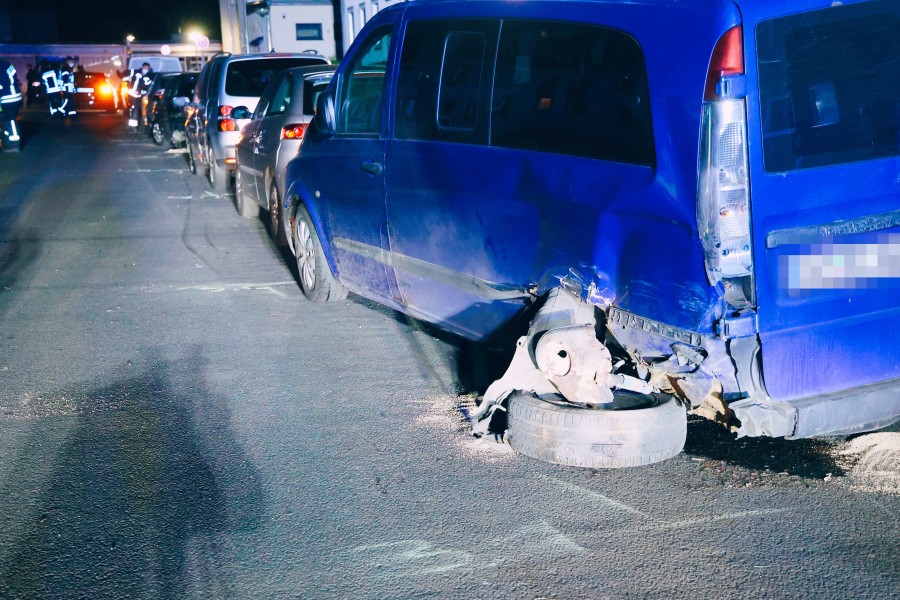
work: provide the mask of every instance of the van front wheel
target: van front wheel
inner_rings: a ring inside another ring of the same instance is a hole
[[[654,395],[655,400],[642,408],[615,410],[576,407],[561,401],[557,403],[541,400],[530,394],[515,392],[509,402],[507,435],[510,446],[516,451],[527,456],[552,463],[593,468],[614,468],[646,465],[672,458],[682,451],[686,440],[687,420],[685,407],[671,396]]]
[[[306,297],[313,302],[322,303],[342,300],[347,297],[348,289],[332,274],[326,259],[316,231],[308,212],[303,206],[299,206],[294,221],[292,233],[301,290]]]

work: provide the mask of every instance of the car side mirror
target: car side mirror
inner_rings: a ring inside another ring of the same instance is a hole
[[[250,119],[252,115],[251,111],[245,106],[237,106],[232,109],[231,116],[232,118],[237,120],[246,119]]]
[[[336,131],[336,123],[334,103],[334,99],[330,93],[324,92],[319,95],[316,104],[316,113],[314,119],[317,132],[322,135],[329,136],[334,135]]]

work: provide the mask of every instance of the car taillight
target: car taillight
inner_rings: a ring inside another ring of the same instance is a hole
[[[714,49],[710,63],[702,107],[701,128],[698,168],[697,218],[698,228],[704,251],[706,270],[710,283],[714,285],[721,281],[728,288],[745,288],[752,273],[752,259],[750,229],[750,200],[747,145],[747,114],[744,100],[745,88],[740,26],[736,26],[722,36]]]
[[[305,129],[305,124],[291,124],[283,126],[281,133],[281,139],[302,139]]]
[[[97,93],[104,96],[109,96],[113,94],[113,89],[111,85],[105,83],[97,86]]]
[[[219,130],[225,132],[233,131],[237,130],[237,124],[235,120],[231,118],[233,107],[226,105],[222,105],[218,107],[219,120],[218,125]]]

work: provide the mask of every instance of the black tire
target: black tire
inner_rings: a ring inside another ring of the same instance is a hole
[[[210,186],[214,192],[221,194],[226,193],[226,185],[227,171],[218,165],[216,161],[215,156],[212,151],[211,147],[208,147],[208,154],[207,177]]]
[[[301,205],[297,210],[292,233],[301,290],[308,299],[314,302],[321,303],[343,300],[347,297],[348,289],[333,275],[327,262],[316,230],[306,209]]]
[[[258,217],[259,213],[259,205],[254,201],[247,197],[243,189],[243,177],[241,173],[239,165],[235,173],[235,192],[236,204],[239,214],[246,219],[252,219]]]
[[[193,148],[190,143],[187,143],[188,152],[189,170],[192,175],[197,175],[197,165],[196,158],[193,151]]]
[[[157,146],[162,146],[166,139],[165,131],[163,127],[158,121],[154,121],[151,125],[150,134],[153,141]]]
[[[584,408],[544,401],[526,393],[515,393],[509,402],[508,441],[513,450],[530,457],[552,463],[583,467],[600,468],[633,467],[655,463],[674,457],[682,451],[686,440],[687,421],[685,408],[673,398],[660,395],[658,404],[645,408],[625,410],[612,410]]]
[[[282,222],[282,214],[280,198],[274,180],[270,185],[267,204],[268,204],[269,222],[269,232],[277,247],[284,247],[288,245],[288,242]]]

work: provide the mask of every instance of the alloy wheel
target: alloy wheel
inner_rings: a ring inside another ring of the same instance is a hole
[[[316,269],[315,246],[308,223],[302,218],[298,218],[296,222],[296,230],[297,262],[299,275],[302,283],[305,289],[310,290],[315,289],[316,282],[315,267]]]

